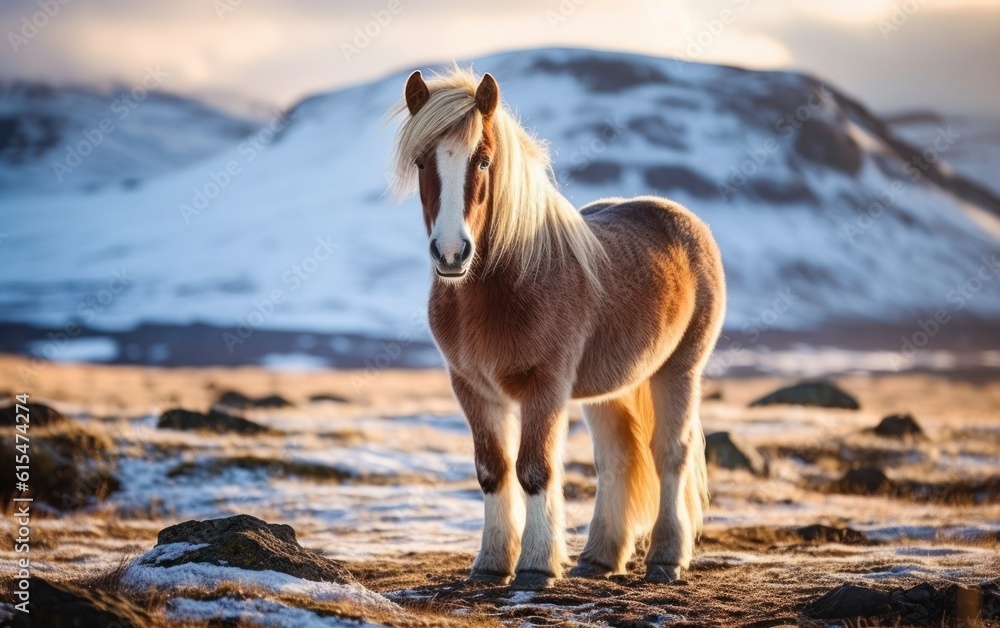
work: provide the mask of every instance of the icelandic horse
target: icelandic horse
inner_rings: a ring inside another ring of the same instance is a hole
[[[595,510],[586,545],[571,576],[601,578],[624,572],[638,539],[648,536],[645,579],[650,582],[674,581],[690,563],[708,499],[704,436],[699,415],[700,379],[723,322],[726,295],[721,255],[707,225],[681,205],[661,197],[606,198],[576,210],[557,189],[545,145],[528,133],[502,103],[496,79],[456,68],[427,82],[416,70],[389,116],[403,118],[395,138],[390,187],[401,199],[418,187],[434,274],[428,309],[430,330],[446,362],[453,390],[472,430],[477,478],[484,494],[485,520],[481,547],[469,579],[532,589],[548,586],[562,576],[567,561],[563,488],[568,401],[579,400],[594,444],[598,484]]]

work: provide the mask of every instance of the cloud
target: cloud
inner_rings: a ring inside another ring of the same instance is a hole
[[[761,68],[795,67],[813,72],[884,110],[928,106],[954,111],[1000,111],[1000,85],[990,59],[999,58],[1000,46],[991,25],[999,22],[1000,0],[846,0],[836,3],[796,3],[789,0],[512,0],[508,2],[456,2],[449,0],[290,0],[280,3],[258,3],[247,0],[181,0],[153,2],[71,0],[16,54],[4,49],[0,76],[83,83],[134,82],[144,76],[146,66],[158,64],[171,73],[163,89],[197,94],[211,92],[242,93],[269,102],[288,104],[301,96],[423,64],[467,58],[511,48],[563,45],[616,49]],[[24,18],[39,10],[38,0],[7,0],[0,8],[0,33],[17,32]],[[344,47],[388,9],[392,1],[400,8],[357,55],[345,57]],[[921,7],[885,40],[877,22],[908,1]],[[709,42],[691,56],[691,41]]]
[[[775,28],[771,34],[786,45],[797,67],[815,71],[824,79],[846,89],[877,109],[896,110],[926,107],[945,111],[987,114],[1000,112],[1000,72],[996,63],[1000,56],[1000,42],[995,27],[1000,23],[1000,7],[971,7],[965,11],[925,9],[896,20],[898,27],[886,17],[881,28],[878,21],[857,27],[828,22],[802,20]]]

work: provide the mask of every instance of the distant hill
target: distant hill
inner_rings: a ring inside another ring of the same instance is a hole
[[[228,147],[235,140],[250,133],[257,124],[193,100],[153,90],[122,88],[99,90],[77,87],[54,87],[38,83],[14,82],[0,85],[0,195],[44,192],[63,192],[78,189],[93,190],[112,185],[137,185],[142,180],[190,163]]]
[[[126,268],[133,282],[85,324],[112,329],[129,329],[143,323],[184,325],[200,322],[224,328],[249,327],[351,334],[377,338],[428,337],[421,319],[430,275],[420,211],[414,199],[397,208],[384,196],[391,130],[379,133],[385,111],[401,94],[405,71],[385,78],[310,98],[247,145],[245,122],[188,101],[161,97],[144,104],[68,182],[102,184],[97,193],[44,194],[52,179],[49,160],[63,155],[65,142],[106,113],[113,95],[59,91],[22,96],[16,113],[6,104],[3,183],[21,194],[3,202],[7,238],[0,245],[0,320],[57,326],[80,318],[80,305],[105,288],[117,270]],[[475,69],[496,75],[505,99],[528,126],[552,144],[556,174],[577,206],[606,195],[660,194],[686,204],[709,223],[722,248],[730,293],[727,328],[805,330],[841,325],[915,325],[942,310],[953,320],[1000,321],[1000,278],[964,295],[957,293],[1000,248],[1000,199],[983,185],[956,173],[939,159],[924,160],[938,131],[911,142],[856,100],[813,76],[789,72],[761,72],[652,57],[572,49],[539,49],[476,58]],[[130,177],[144,179],[137,188],[108,183]],[[939,157],[954,157],[946,138]],[[267,305],[276,290],[286,299]]]
[[[915,146],[931,146],[940,129],[949,127],[961,138],[944,156],[945,160],[961,175],[969,178],[988,189],[995,195],[1000,195],[1000,116],[947,116],[931,112],[915,112],[917,113],[894,115],[888,120],[894,134]]]

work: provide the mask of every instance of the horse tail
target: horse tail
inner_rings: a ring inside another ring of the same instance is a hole
[[[706,441],[699,414],[695,414],[690,427],[692,432],[689,453],[689,460],[686,466],[686,475],[684,479],[684,495],[689,515],[691,519],[691,528],[695,534],[695,538],[700,538],[703,527],[704,512],[708,509],[710,499],[706,457]]]
[[[645,538],[651,531],[659,511],[660,481],[650,446],[656,422],[649,380],[646,380],[632,392],[633,397],[635,421],[632,426],[636,433],[633,441],[637,446],[634,454],[636,463],[632,466],[629,481],[631,510],[629,517],[636,535]]]
[[[630,481],[632,511],[628,514],[635,527],[635,533],[640,536],[648,535],[659,513],[660,480],[650,446],[656,421],[649,381],[645,381],[634,390],[636,428],[639,432],[636,436],[636,441],[644,445],[636,453],[637,464],[633,465]],[[684,498],[691,521],[691,529],[700,536],[703,525],[703,514],[709,504],[709,485],[705,449],[705,437],[700,418],[696,412],[688,426],[691,431],[690,445],[683,483]]]

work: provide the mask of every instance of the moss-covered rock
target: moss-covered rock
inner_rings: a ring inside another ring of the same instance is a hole
[[[206,414],[199,412],[182,409],[172,409],[163,413],[156,424],[159,429],[171,429],[197,431],[205,431],[217,433],[235,433],[247,435],[253,435],[271,433],[271,429],[243,418],[214,410]]]
[[[873,433],[878,436],[886,438],[890,438],[905,439],[909,438],[916,439],[922,439],[925,435],[921,428],[912,415],[908,414],[896,414],[887,416],[873,429]]]
[[[834,484],[836,492],[867,495],[872,494],[891,493],[896,491],[896,485],[882,470],[876,467],[866,466],[847,471],[843,477]]]
[[[954,584],[938,587],[929,583],[923,583],[906,589],[900,588],[888,591],[852,584],[844,584],[826,593],[805,607],[802,614],[811,619],[837,620],[853,625],[902,625],[906,626],[945,625],[990,625],[1000,617],[1000,596],[995,582],[970,587]]]
[[[28,419],[27,424],[33,427],[44,427],[70,421],[67,417],[53,408],[47,405],[39,403],[20,404],[29,411],[25,413],[17,408],[17,404],[12,404],[0,409],[0,427],[13,426],[17,424],[16,418],[18,414],[27,414]]]
[[[6,509],[13,497],[27,496],[34,499],[35,503],[50,506],[60,511],[71,511],[102,501],[121,486],[116,476],[116,460],[111,439],[98,428],[67,422],[47,427],[29,429],[30,442],[27,451],[30,461],[28,493],[15,492],[14,481],[0,484],[0,501]],[[4,428],[0,436],[2,451],[21,453],[15,449],[17,432],[11,428]],[[5,455],[0,460],[0,474],[13,480],[17,459],[15,455]]]
[[[739,437],[727,432],[712,433],[706,437],[706,459],[710,463],[723,468],[732,469],[743,469],[755,475],[767,475],[766,461],[754,447],[742,441]]]
[[[777,390],[751,403],[749,407],[756,407],[774,405],[797,405],[856,410],[860,409],[860,405],[856,399],[829,381],[808,381]]]
[[[230,390],[222,393],[216,401],[214,405],[239,410],[243,410],[253,408],[274,408],[289,407],[293,405],[290,401],[278,394],[273,394],[255,398],[250,397],[240,392]]]
[[[158,536],[157,547],[180,543],[203,547],[188,550],[175,557],[165,558],[152,552],[149,564],[161,567],[190,563],[202,563],[260,571],[269,570],[316,582],[352,582],[351,576],[339,563],[304,548],[298,543],[293,528],[283,524],[272,524],[248,515],[237,515],[229,518],[201,521],[188,521],[163,529]]]
[[[69,585],[54,585],[41,578],[32,578],[30,585],[29,613],[16,612],[3,626],[13,628],[75,628],[97,626],[126,628],[152,625],[152,617],[125,598],[95,590],[85,590]]]

